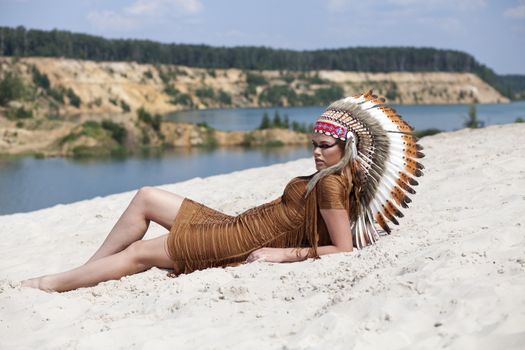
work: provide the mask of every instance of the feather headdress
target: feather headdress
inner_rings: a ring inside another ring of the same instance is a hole
[[[333,102],[318,119],[314,127],[314,132],[323,133],[346,142],[344,156],[337,164],[321,170],[311,179],[307,186],[307,196],[321,178],[332,173],[341,172],[347,165],[352,175],[352,181],[354,188],[351,199],[353,212],[351,217],[352,233],[355,244],[360,248],[379,239],[379,233],[375,226],[376,222],[387,234],[391,231],[386,221],[399,225],[397,218],[404,217],[399,207],[406,208],[411,201],[407,194],[416,194],[412,187],[419,183],[413,178],[422,176],[423,165],[415,159],[424,157],[421,146],[417,144],[417,140],[412,134],[413,128],[400,117],[394,109],[384,105],[384,99],[380,99],[370,91],[359,95],[349,97]]]

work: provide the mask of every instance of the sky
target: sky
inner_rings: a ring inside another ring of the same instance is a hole
[[[170,43],[206,44],[214,46],[261,46],[302,50],[364,46],[396,46],[431,47],[464,51],[500,74],[525,74],[525,0],[298,0],[66,0],[0,0],[0,26],[23,26],[36,29],[57,29],[91,34],[111,38],[138,38]]]

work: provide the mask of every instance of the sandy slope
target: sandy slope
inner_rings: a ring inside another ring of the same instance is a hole
[[[517,349],[525,347],[525,164],[524,125],[515,124],[476,130],[465,130],[424,138],[426,174],[400,227],[376,245],[357,252],[327,256],[319,260],[288,264],[256,263],[235,268],[206,270],[172,279],[159,269],[69,293],[51,294],[17,287],[17,281],[25,277],[65,269],[85,261],[104,237],[133,194],[127,193],[49,208],[31,213],[0,216],[0,229],[3,239],[0,244],[0,348],[152,348],[156,349],[225,348],[303,349],[307,348],[364,349],[425,349],[448,348]],[[278,165],[189,181],[163,187],[233,214],[277,197],[290,177],[313,172],[312,160],[301,160]],[[165,232],[156,225],[147,236],[151,237]]]

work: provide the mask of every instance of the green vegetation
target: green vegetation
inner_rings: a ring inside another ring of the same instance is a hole
[[[525,121],[523,118],[519,117],[517,119],[516,117],[515,123],[524,123]]]
[[[97,145],[93,146],[83,145],[77,145],[71,149],[73,157],[79,158],[90,157],[123,156],[129,153],[124,145],[127,135],[127,131],[122,124],[114,122],[110,120],[103,120],[102,122],[92,121],[87,121],[83,123],[79,131],[73,132],[61,138],[58,142],[60,146],[73,142],[82,136],[88,137],[97,140]]]
[[[200,87],[195,91],[195,95],[200,98],[203,99],[214,99],[215,97],[215,91],[210,87]]]
[[[269,114],[264,111],[261,122],[257,130],[262,130],[266,129],[275,128],[291,129],[296,132],[307,133],[313,128],[312,124],[308,125],[305,123],[300,123],[296,121],[292,121],[290,124],[289,118],[286,113],[282,119],[278,111],[275,111],[274,114],[273,119],[270,119]]]
[[[232,100],[231,95],[226,92],[222,90],[219,90],[218,94],[217,99],[221,105],[225,105],[228,106],[232,104]]]
[[[295,82],[295,77],[293,75],[287,74],[281,74],[280,79],[281,79],[288,84],[291,84],[294,80]]]
[[[274,86],[269,86],[264,90],[263,90],[259,96],[259,101],[262,103],[266,103],[272,106],[284,106],[286,101],[288,105],[296,105],[298,100],[297,95],[294,90],[286,85],[272,85]]]
[[[120,105],[121,107],[123,112],[128,113],[126,112],[130,112],[130,106],[123,100],[120,101]]]
[[[313,124],[311,122],[310,124],[295,122],[297,121],[293,121],[291,127],[293,131],[304,133],[308,133],[312,132],[313,128]]]
[[[6,116],[10,119],[28,119],[33,117],[33,112],[31,109],[27,109],[23,106],[21,106],[14,109],[9,109],[7,112]]]
[[[501,90],[503,90],[503,94],[508,97],[515,100],[525,100],[525,75],[500,75],[496,77]]]
[[[10,101],[16,100],[20,99],[24,97],[26,88],[21,78],[16,74],[8,71],[0,82],[0,105],[6,106]]]
[[[428,128],[430,129],[417,130],[413,132],[413,135],[417,137],[418,138],[422,138],[422,137],[434,135],[442,132],[442,130],[435,128]]]
[[[81,103],[81,99],[71,88],[65,89],[61,86],[57,87],[52,87],[47,75],[40,72],[37,67],[33,65],[31,68],[32,82],[38,87],[44,90],[47,95],[60,104],[64,104],[64,97],[67,96],[70,104],[78,108],[80,107]]]
[[[139,121],[141,121],[150,126],[157,132],[159,132],[162,119],[162,118],[159,114],[153,115],[152,115],[146,111],[143,107],[142,107],[137,110],[137,114]]]
[[[269,83],[268,82],[264,76],[257,74],[248,72],[246,75],[246,81],[248,85],[257,86],[267,85]]]
[[[177,89],[176,88],[169,85],[167,85],[164,90],[165,93],[172,97],[170,101],[170,103],[174,104],[178,104],[190,107],[194,106],[191,98],[188,94],[182,93]]]
[[[31,69],[33,83],[37,86],[47,91],[50,87],[51,85],[48,77],[44,74],[39,71],[36,66],[33,65]]]
[[[198,147],[208,148],[212,149],[218,147],[218,141],[215,136],[215,129],[207,124],[206,122],[201,122],[196,124],[196,125],[202,129],[205,129],[205,138],[203,143],[197,146],[200,146]]]
[[[323,88],[316,90],[314,96],[316,100],[317,104],[323,105],[327,105],[336,100],[342,98],[344,94],[344,90],[340,86],[336,85],[327,88]]]
[[[64,104],[64,90],[61,86],[60,88],[50,88],[46,91],[48,95],[49,96],[54,100],[60,104]]]
[[[269,116],[267,112],[264,112],[263,115],[260,125],[260,126],[257,128],[261,130],[263,129],[267,129],[272,127],[272,125]]]
[[[127,131],[123,125],[106,119],[106,120],[102,120],[101,127],[110,132],[112,138],[120,144],[123,144],[127,136]]]
[[[386,99],[390,101],[395,101],[398,96],[397,85],[395,82],[391,82],[390,86],[389,86],[387,91],[385,95]],[[461,95],[460,98],[461,100]]]
[[[145,71],[143,74],[144,78],[149,79],[153,79],[153,73],[149,70]]]
[[[169,85],[172,81],[177,79],[178,76],[186,76],[187,74],[185,70],[177,68],[169,67],[161,67],[161,66],[157,64],[156,67],[160,78],[163,82],[165,85]]]
[[[213,47],[205,45],[164,44],[147,40],[125,39],[107,39],[95,36],[58,30],[48,31],[29,29],[20,26],[15,28],[7,27],[0,27],[2,42],[0,49],[0,55],[16,57],[41,56],[52,57],[63,57],[99,61],[135,61],[140,63],[169,64],[208,68],[210,76],[214,68],[236,68],[250,70],[287,70],[292,71],[333,70],[375,72],[390,72],[394,71],[409,72],[472,72],[510,98],[523,98],[525,94],[525,75],[498,75],[491,69],[476,61],[474,57],[461,51],[429,48],[394,47],[362,47],[305,51],[299,51],[258,47]],[[166,83],[170,81],[178,74],[186,74],[182,70],[163,72],[157,65],[161,79]],[[263,85],[264,78],[248,77],[252,85]],[[323,83],[321,78],[313,76],[310,81],[311,84]]]
[[[319,77],[319,73],[317,71],[313,76],[307,75],[301,75],[301,79],[305,80],[310,84],[325,84],[329,83],[328,81]]]
[[[464,122],[464,126],[468,128],[478,128],[481,126],[481,122],[477,119],[477,114],[476,107],[474,104],[470,104],[472,105],[469,105],[468,116]]]
[[[254,85],[247,85],[247,86],[245,90],[243,95],[248,98],[251,96],[256,95],[256,86]]]
[[[81,101],[79,96],[70,88],[68,88],[66,92],[70,104],[78,108],[80,107]]]
[[[325,69],[332,70],[380,72],[397,71],[459,71],[476,72],[483,68],[471,55],[459,51],[428,48],[390,47],[363,47],[306,51],[299,51],[261,47],[213,47],[205,45],[167,44],[146,40],[124,39],[107,39],[95,36],[58,30],[49,31],[29,29],[20,26],[15,28],[9,27],[0,27],[4,41],[0,55],[9,56],[33,56],[64,57],[100,61],[136,61],[141,63],[170,64],[208,68],[210,76],[213,68],[236,68],[250,70],[261,70],[272,69],[286,71],[304,71]]]

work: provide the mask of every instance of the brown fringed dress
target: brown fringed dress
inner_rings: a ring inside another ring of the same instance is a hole
[[[352,189],[345,175],[331,174],[321,179],[305,200],[306,186],[313,175],[293,178],[287,185],[282,196],[270,202],[248,210],[236,216],[230,216],[189,199],[185,198],[180,208],[167,240],[168,253],[173,261],[175,272],[188,273],[205,268],[232,265],[243,262],[251,252],[262,247],[294,248],[299,247],[311,247],[309,257],[317,257],[317,246],[330,245],[331,241],[325,224],[318,209],[346,209],[350,215],[349,195]]]

